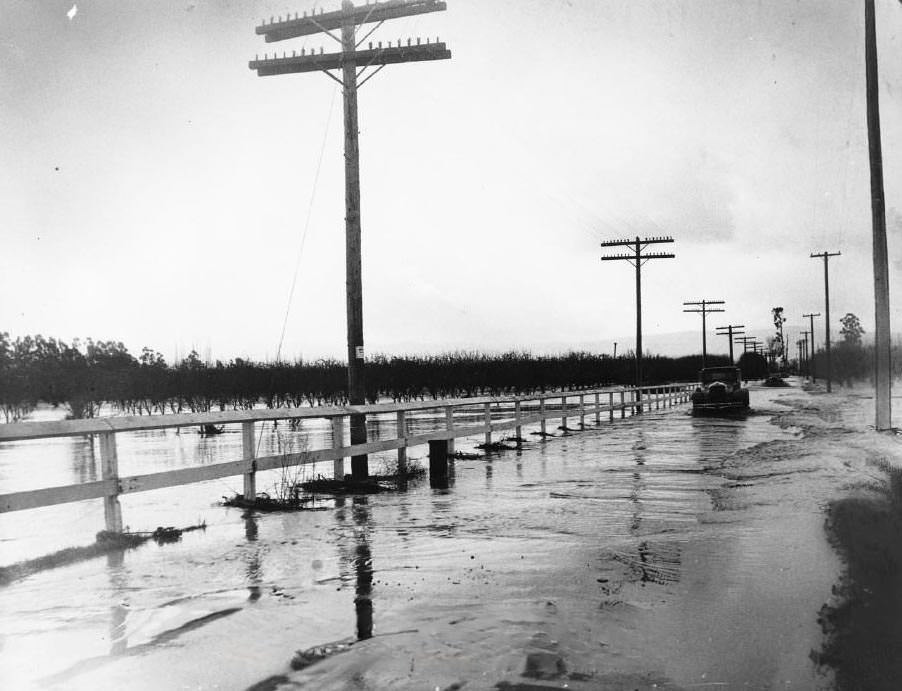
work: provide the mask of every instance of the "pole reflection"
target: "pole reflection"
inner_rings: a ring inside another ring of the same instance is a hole
[[[681,550],[678,544],[668,541],[640,539],[637,545],[635,557],[631,555],[622,558],[638,574],[638,581],[644,586],[647,582],[663,585],[680,581],[681,574]],[[648,445],[644,431],[641,427],[637,429],[637,440],[633,446],[634,457],[636,468],[632,474],[632,485],[629,498],[633,506],[629,528],[630,534],[638,539],[642,537],[645,508],[642,497],[647,490],[645,475],[649,472],[646,468],[648,453]],[[654,509],[653,498],[650,506]]]
[[[252,602],[259,600],[262,594],[261,584],[262,580],[262,570],[261,547],[257,544],[259,527],[255,512],[248,510],[242,516],[245,522],[245,536],[247,541],[252,547],[245,555],[245,566],[248,585],[248,600]]]
[[[127,572],[124,566],[125,550],[117,550],[107,554],[107,568],[108,576],[112,589],[112,595],[114,602],[110,609],[110,655],[115,656],[123,653],[128,649],[127,620],[129,609],[129,603],[126,596],[128,589],[128,583]]]
[[[91,482],[98,480],[97,465],[92,434],[81,437],[74,437],[70,438],[72,449],[70,456],[74,464],[74,471],[73,475],[76,481],[80,483]]]
[[[356,633],[358,641],[372,638],[374,626],[373,619],[374,610],[372,597],[374,574],[372,552],[370,543],[371,515],[367,497],[362,495],[352,497],[350,511],[351,521],[349,525],[346,497],[336,496],[336,521],[343,528],[348,528],[352,534],[353,546],[349,549],[343,539],[339,543],[339,560],[342,567],[341,577],[343,582],[349,582],[353,577],[355,589],[354,601]]]
[[[367,496],[358,496],[353,498],[353,506],[352,510],[354,523],[356,527],[354,532],[356,542],[354,563],[356,579],[354,599],[358,640],[364,640],[373,637],[373,604],[372,600],[373,580],[373,562],[371,549],[369,541],[369,528],[370,514]]]

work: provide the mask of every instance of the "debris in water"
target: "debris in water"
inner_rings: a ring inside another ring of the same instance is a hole
[[[460,460],[477,460],[485,457],[483,454],[478,454],[458,451],[453,454],[449,455],[449,459]]]
[[[480,444],[475,447],[488,452],[504,451],[509,450],[516,450],[516,447],[505,443],[501,441],[496,442],[492,442],[487,444]]]
[[[184,528],[160,527],[151,532],[126,532],[98,531],[94,545],[68,548],[30,560],[20,562],[4,567],[0,567],[0,586],[4,586],[38,572],[68,565],[121,550],[136,548],[153,538],[159,545],[179,541],[183,533],[206,528],[206,523],[202,522],[196,525]]]

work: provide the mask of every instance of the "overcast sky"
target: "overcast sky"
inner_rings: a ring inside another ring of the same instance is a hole
[[[471,346],[489,350],[599,347],[619,338],[623,350],[634,346],[634,273],[626,262],[601,262],[600,240],[639,235],[673,235],[676,259],[650,262],[643,272],[645,329],[650,336],[698,329],[699,317],[681,312],[683,300],[724,299],[728,311],[710,322],[768,328],[771,307],[781,305],[796,332],[804,312],[823,311],[823,269],[810,252],[842,251],[831,263],[832,320],[852,311],[873,332],[870,204],[864,93],[863,0],[448,0],[448,11],[386,23],[373,40],[439,36],[453,52],[452,60],[388,66],[359,91],[365,338],[367,353],[432,351]],[[122,340],[135,354],[146,344],[170,358],[193,348],[214,358],[276,357],[296,266],[297,282],[281,350],[282,357],[343,356],[345,352],[344,199],[341,95],[335,83],[320,73],[260,78],[246,65],[257,53],[336,45],[320,36],[267,45],[253,30],[263,18],[318,8],[336,9],[340,1],[110,0],[57,0],[0,0],[0,229],[0,331]],[[877,0],[882,112],[894,332],[902,325],[902,3]]]

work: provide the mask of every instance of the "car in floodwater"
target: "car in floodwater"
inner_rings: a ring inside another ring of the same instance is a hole
[[[691,398],[694,413],[741,411],[748,409],[749,405],[749,394],[748,389],[742,387],[742,377],[740,368],[733,366],[703,368],[699,374],[699,384]]]

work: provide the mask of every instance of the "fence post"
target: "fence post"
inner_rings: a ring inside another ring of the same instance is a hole
[[[561,429],[565,432],[567,429],[567,410],[566,406],[567,396],[565,395],[561,397]]]
[[[104,497],[105,529],[110,532],[121,533],[123,529],[121,507],[118,496],[119,492],[118,460],[115,433],[111,432],[100,433],[101,464],[102,468],[102,478],[111,482],[113,486],[112,493]]]
[[[620,396],[620,405],[621,419],[625,417],[625,393],[622,389],[619,394]]]
[[[539,410],[541,419],[540,423],[540,427],[541,435],[544,436],[547,434],[546,429],[546,419],[545,415],[546,411],[546,400],[544,396],[540,399]]]
[[[656,387],[655,392],[655,410],[659,410],[661,406],[661,391],[660,387]]]
[[[487,447],[492,444],[491,421],[491,403],[484,403],[484,423],[486,427],[485,432],[485,446]]]
[[[613,422],[614,418],[614,392],[610,391],[608,395],[609,401],[609,421]]]
[[[344,434],[344,421],[343,416],[336,416],[331,418],[332,440],[332,446],[334,450],[343,446]],[[344,458],[337,458],[333,460],[333,478],[341,481],[344,477]]]
[[[517,400],[514,405],[515,422],[517,423],[515,429],[515,435],[517,439],[517,444],[520,445],[521,443],[521,439],[522,427],[519,423],[521,418],[521,402]]]
[[[248,464],[248,468],[243,477],[243,497],[246,502],[254,502],[256,497],[256,489],[255,476],[256,466],[255,459],[256,455],[255,440],[255,423],[252,421],[242,423],[242,440],[243,460]]]
[[[454,428],[453,411],[453,406],[446,406],[445,409],[446,423],[446,427],[448,430],[453,432]],[[447,454],[452,456],[455,452],[455,440],[453,437],[448,439]]]
[[[436,488],[446,488],[448,485],[448,445],[447,440],[429,440],[429,462],[430,486]]]
[[[397,452],[398,466],[398,475],[405,476],[407,469],[407,452],[406,439],[407,435],[406,420],[406,414],[403,410],[397,412],[397,426],[398,430],[397,435],[398,439],[404,441],[404,445],[398,448]]]
[[[579,397],[580,427],[583,428],[585,427],[585,403],[584,398],[586,397],[582,394],[580,394]]]
[[[600,426],[600,393],[595,392],[594,396],[595,406],[595,424]]]

